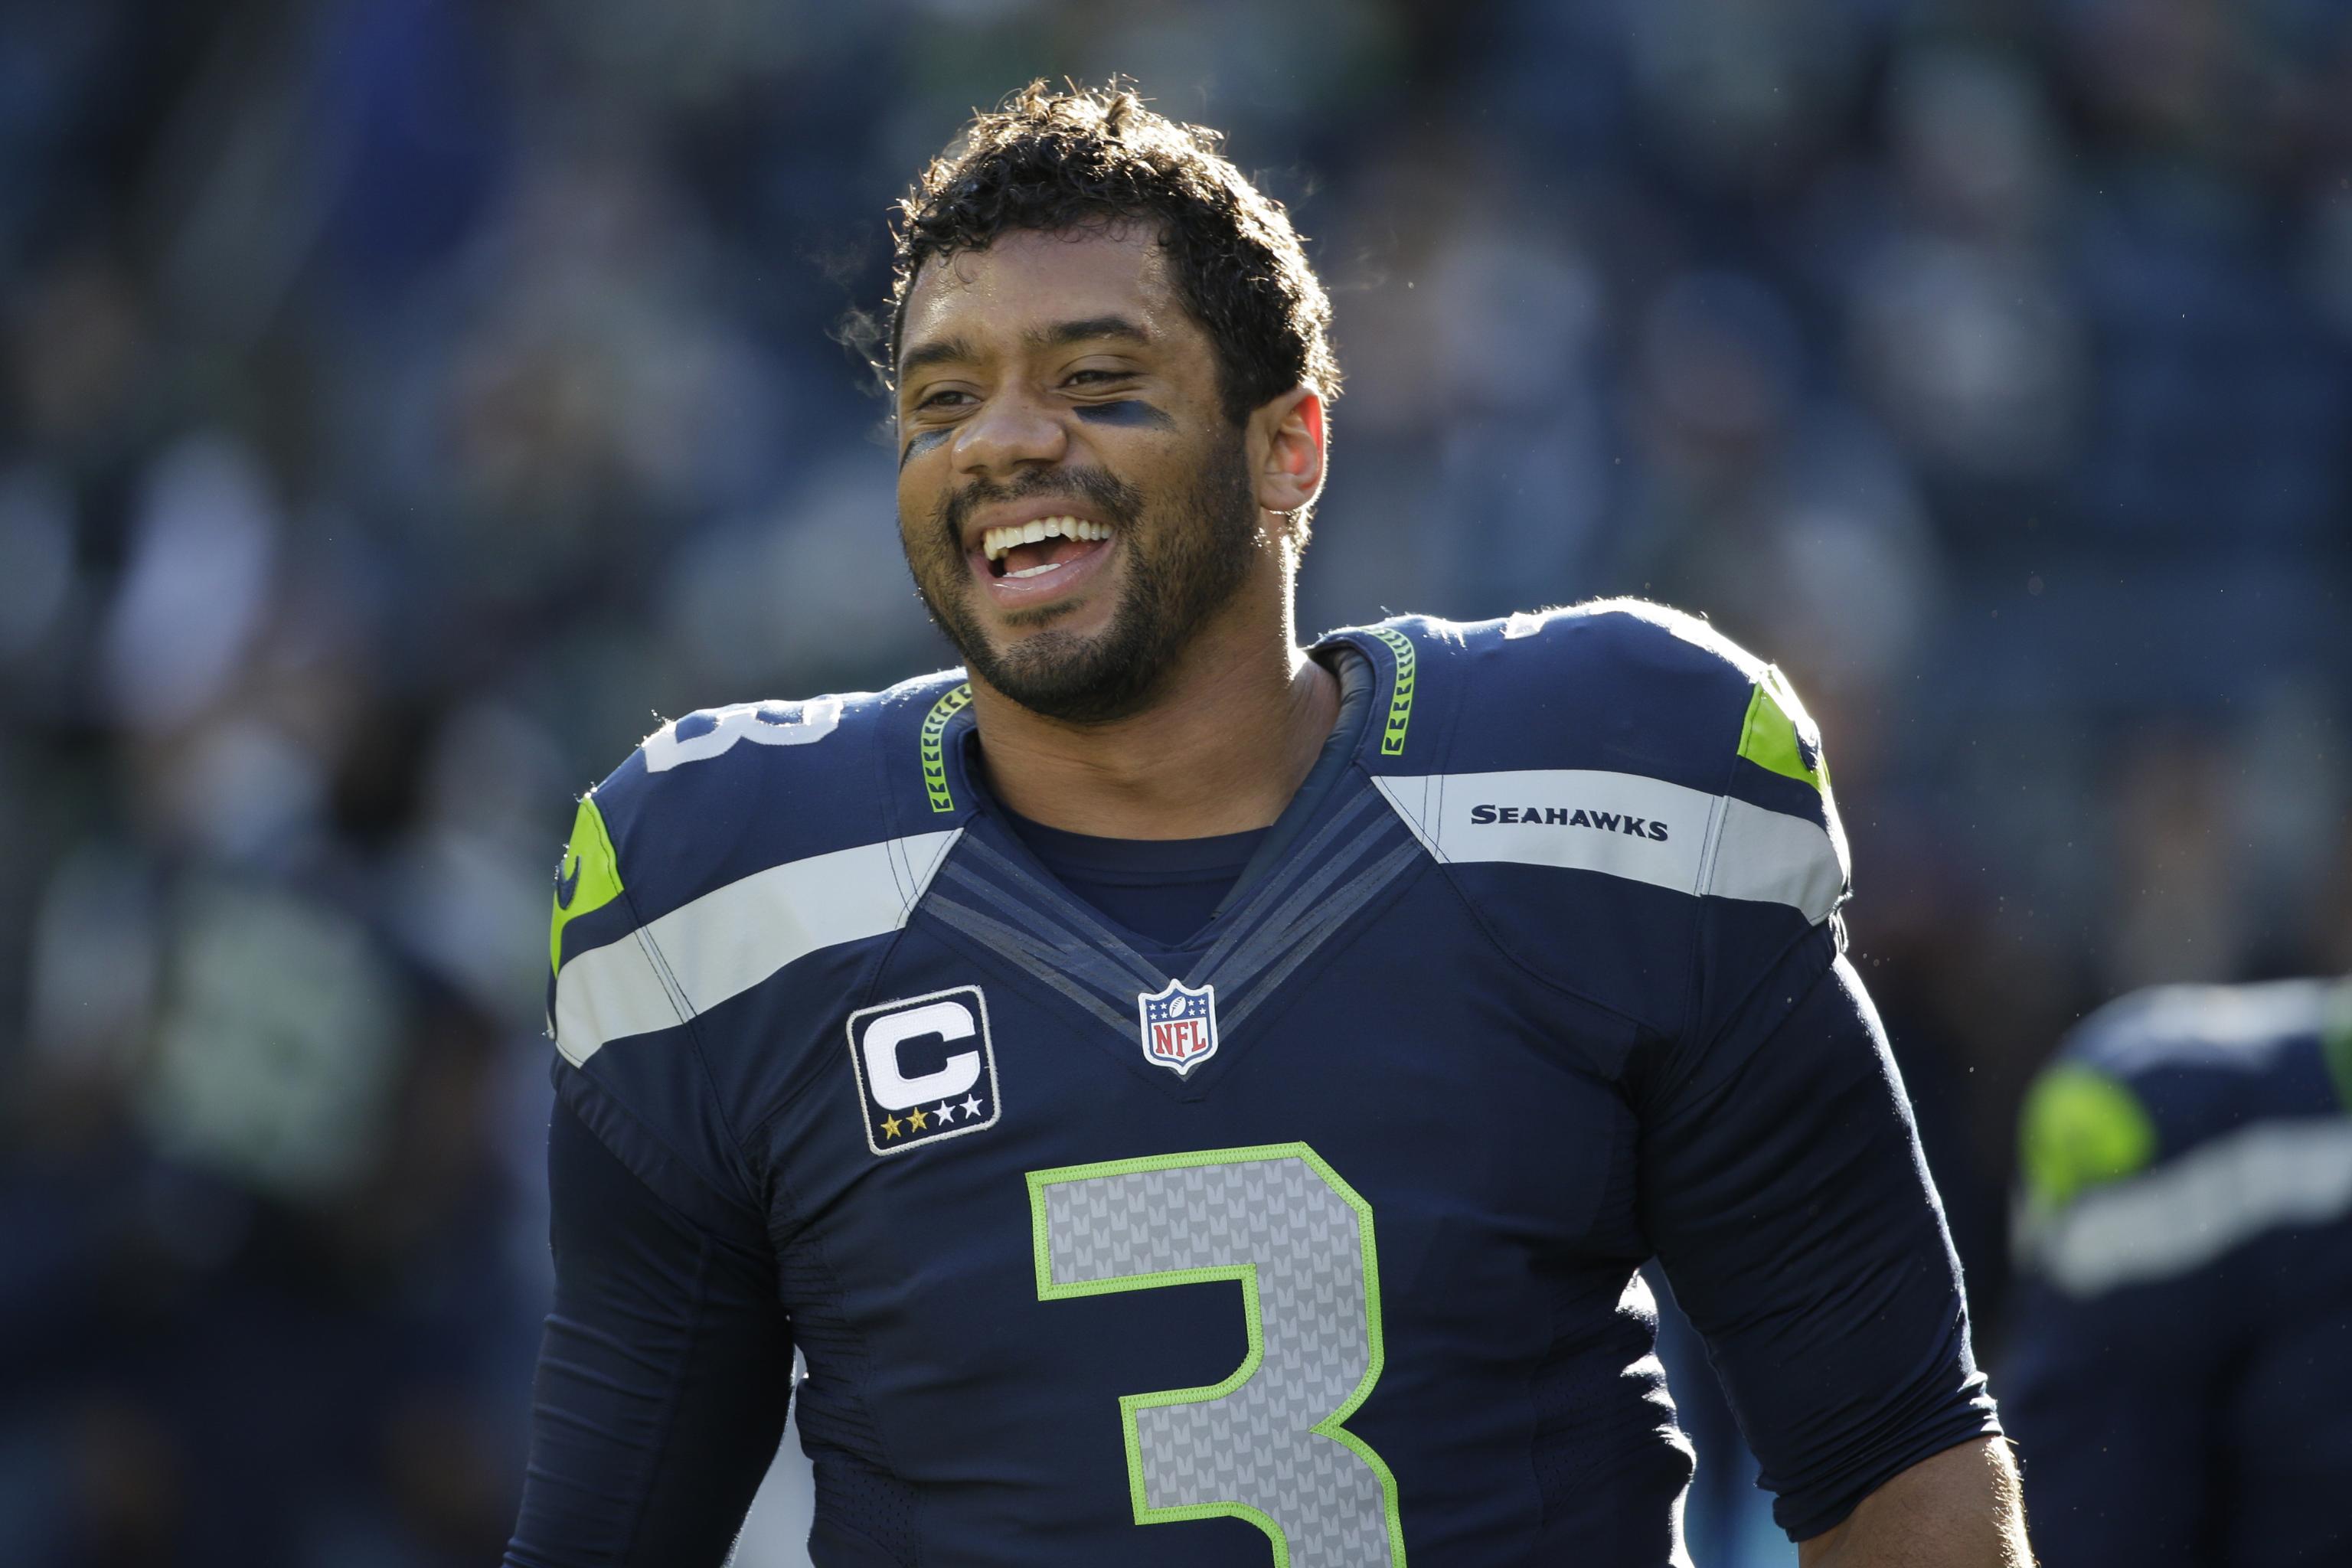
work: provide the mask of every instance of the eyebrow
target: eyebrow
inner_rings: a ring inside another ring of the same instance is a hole
[[[1105,315],[1057,322],[1026,331],[1022,336],[1025,347],[1048,348],[1082,342],[1110,339],[1149,345],[1153,340],[1150,333],[1137,322],[1118,315]],[[968,338],[950,337],[921,343],[905,352],[900,369],[901,378],[937,364],[970,362],[982,357],[977,348]]]
[[[1147,345],[1152,341],[1150,333],[1139,324],[1120,316],[1106,315],[1056,323],[1024,333],[1024,343],[1033,347],[1060,346],[1089,340],[1116,339]]]

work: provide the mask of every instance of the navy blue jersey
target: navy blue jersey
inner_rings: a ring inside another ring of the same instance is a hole
[[[2352,982],[2158,988],[2111,1005],[2081,1026],[2028,1095],[2022,1127],[2021,1287],[2007,1389],[2037,1548],[2047,1568],[2108,1563],[2312,1564],[2352,1562],[2342,1487],[2352,1473]]]
[[[1006,814],[1005,818],[1048,874],[1127,935],[1160,945],[1179,944],[1212,918],[1265,840],[1266,829],[1202,838],[1166,840],[1119,840],[1071,833]]]
[[[1780,676],[1686,616],[1624,603],[1466,626],[1408,618],[1326,640],[1349,721],[1205,925],[1172,946],[1112,926],[1048,874],[984,792],[963,681],[951,673],[873,694],[717,710],[666,726],[582,805],[559,894],[552,997],[560,1110],[655,1196],[697,1260],[669,1309],[631,1294],[603,1330],[579,1320],[610,1259],[566,1266],[566,1194],[556,1192],[560,1297],[517,1562],[574,1561],[551,1546],[598,1492],[617,1524],[583,1561],[705,1562],[703,1542],[646,1545],[631,1521],[672,1510],[697,1444],[772,1422],[719,1419],[677,1324],[703,1299],[740,1305],[713,1333],[790,1334],[807,1359],[799,1424],[815,1471],[817,1563],[1476,1564],[1667,1563],[1691,1464],[1653,1353],[1654,1308],[1636,1269],[1656,1255],[1708,1346],[1791,1535],[1817,1534],[1900,1468],[1998,1427],[1970,1353],[1957,1268],[1874,1015],[1838,950],[1847,859],[1815,731]],[[605,1426],[635,1457],[594,1484],[556,1475]],[[625,1374],[580,1370],[598,1336],[635,1356]],[[559,1409],[572,1395],[628,1399],[604,1425]],[[786,1326],[742,1303],[763,1268]]]

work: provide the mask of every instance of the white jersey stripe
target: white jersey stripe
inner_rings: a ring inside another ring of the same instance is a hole
[[[1373,781],[1432,855],[1446,862],[1509,862],[1599,872],[1700,896],[1782,903],[1797,909],[1811,922],[1825,919],[1842,898],[1848,877],[1843,857],[1830,833],[1813,821],[1643,775],[1585,770],[1525,770],[1497,773],[1379,777]]]
[[[2020,1252],[2060,1289],[2075,1296],[2091,1296],[2121,1287],[2173,1278],[2208,1264],[2273,1228],[2330,1223],[2352,1213],[2352,1122],[2337,1116],[2260,1123],[2213,1140],[2150,1172],[2091,1192],[2048,1219],[2029,1218],[2020,1230]]]
[[[1819,922],[1837,907],[1849,879],[1845,861],[1833,837],[1816,823],[1728,796],[1720,798],[1722,816],[1706,892],[1722,898],[1785,903],[1801,910],[1809,921]]]
[[[961,832],[955,829],[873,843],[772,867],[706,893],[625,938],[572,957],[557,974],[555,1020],[558,1049],[575,1067],[613,1040],[675,1026],[762,982],[787,965],[823,948],[888,933],[903,925]]]

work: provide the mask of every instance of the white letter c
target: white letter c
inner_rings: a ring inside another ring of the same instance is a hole
[[[943,1000],[907,1011],[884,1015],[867,1026],[861,1043],[868,1086],[875,1100],[887,1110],[906,1110],[923,1102],[962,1096],[980,1080],[982,1060],[979,1052],[961,1052],[950,1056],[941,1069],[910,1079],[901,1073],[897,1047],[908,1039],[934,1035],[950,1043],[969,1038],[977,1032],[970,1009],[959,1002]]]

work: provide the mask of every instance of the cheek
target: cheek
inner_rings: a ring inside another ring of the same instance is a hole
[[[897,521],[902,546],[910,555],[939,553],[940,546],[938,516],[938,492],[935,487],[902,481],[897,488]]]
[[[1099,415],[1081,421],[1087,437],[1083,461],[1123,488],[1136,504],[1148,509],[1189,488],[1210,450],[1208,443],[1199,438],[1197,432],[1149,405],[1114,405]]]

